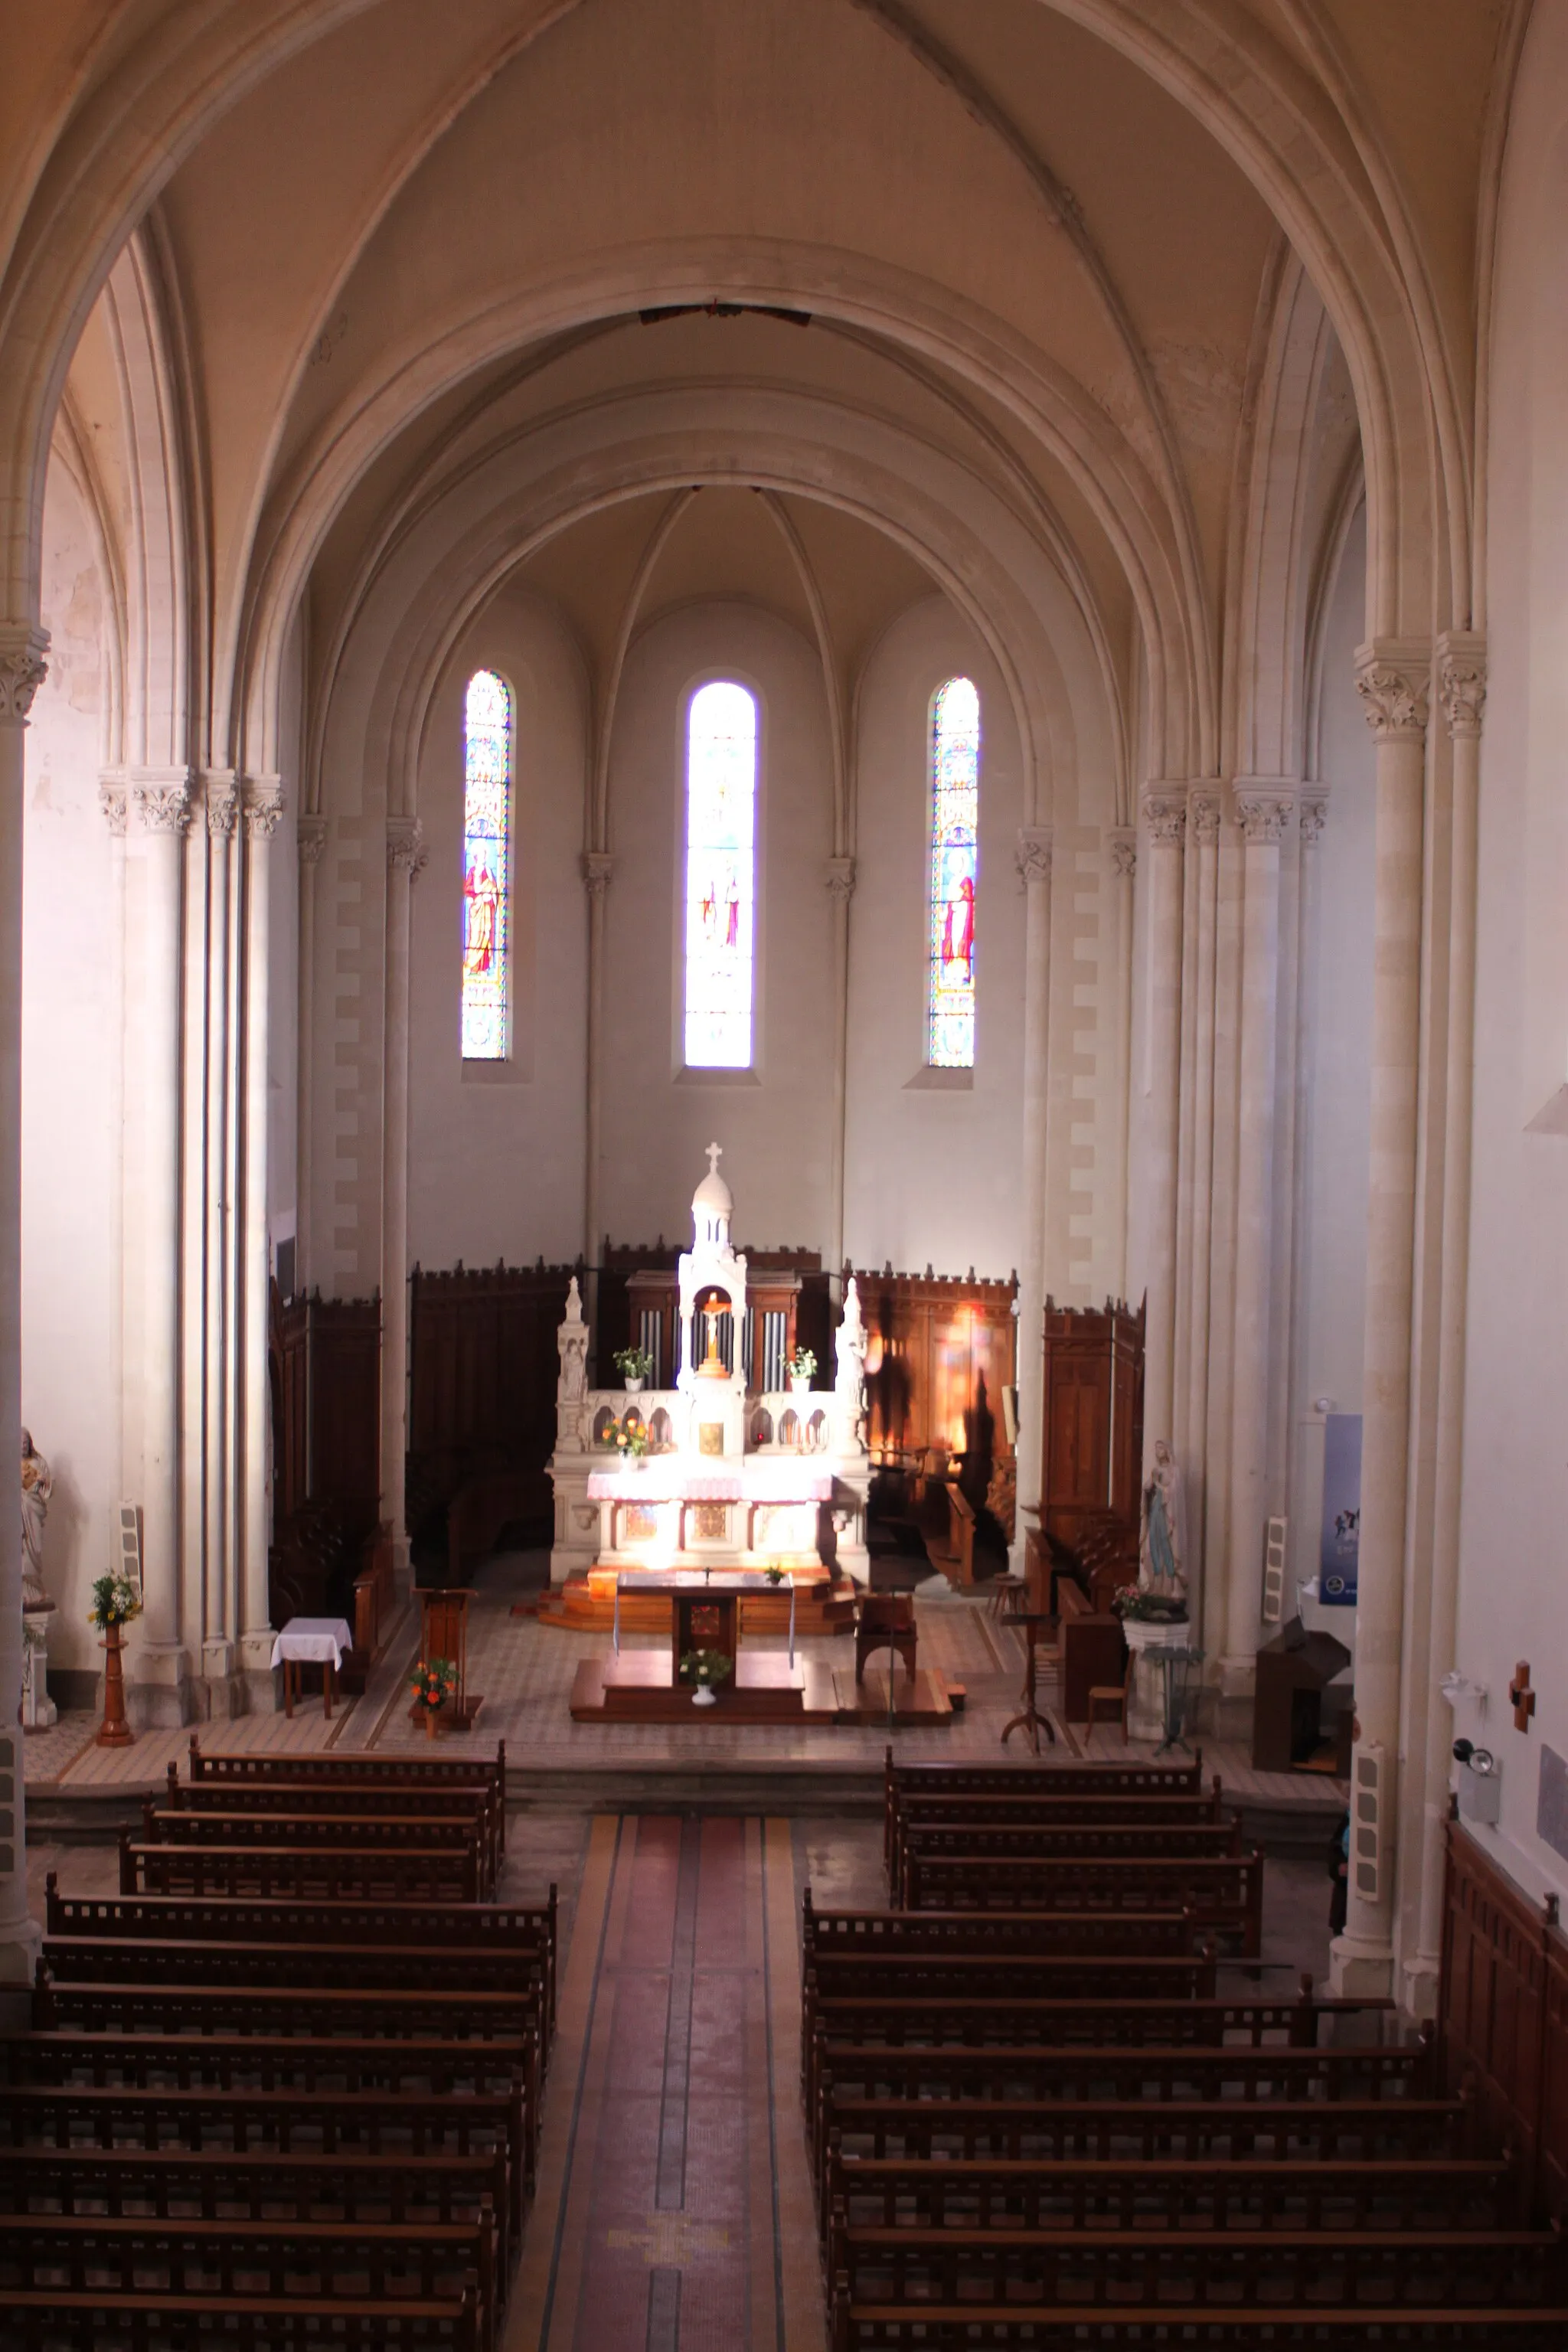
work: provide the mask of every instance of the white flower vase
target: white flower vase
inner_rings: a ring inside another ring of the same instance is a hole
[[[716,1704],[716,1696],[712,1687],[706,1684],[699,1684],[693,1692],[693,1703],[696,1707],[711,1706]]]
[[[809,1393],[811,1384],[811,1375],[792,1373],[789,1377],[789,1386],[792,1392],[798,1394]]]
[[[645,1386],[645,1378],[640,1376],[623,1375],[625,1391],[629,1394],[637,1394],[641,1392]]]

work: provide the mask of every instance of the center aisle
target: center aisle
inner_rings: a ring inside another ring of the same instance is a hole
[[[503,2352],[821,2352],[825,2340],[814,2213],[799,2105],[799,1966],[791,1825],[782,1820],[631,1815],[595,1819],[560,1997],[535,2200]]]

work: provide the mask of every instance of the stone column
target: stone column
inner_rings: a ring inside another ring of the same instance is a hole
[[[1194,993],[1191,1064],[1184,1077],[1191,1098],[1191,1152],[1186,1244],[1187,1298],[1177,1338],[1178,1360],[1172,1439],[1184,1478],[1189,1607],[1199,1646],[1208,1649],[1208,1597],[1205,1547],[1209,1369],[1210,1274],[1213,1216],[1215,1004],[1221,793],[1217,782],[1195,785],[1189,799],[1190,863],[1196,867],[1191,897],[1194,931],[1190,961]]]
[[[46,635],[27,626],[0,627],[0,1433],[14,1433],[0,1449],[0,1986],[28,1985],[42,1939],[27,1906],[24,1780],[18,1713],[22,1679],[22,1580],[19,1432],[22,1426],[20,1322],[22,889],[26,726],[33,698],[45,676]],[[26,2020],[10,2019],[13,2030]]]
[[[1145,1467],[1157,1440],[1170,1440],[1173,1417],[1174,1335],[1184,866],[1188,788],[1183,783],[1156,782],[1146,787],[1142,808],[1147,827],[1150,883],[1147,954],[1149,961],[1147,1240],[1147,1308],[1144,1434]]]
[[[1456,1664],[1472,1136],[1479,751],[1486,684],[1485,640],[1456,631],[1438,641],[1438,688],[1452,744],[1448,990],[1434,1527],[1424,1753],[1411,1753],[1408,1769],[1420,1777],[1418,1822],[1414,1801],[1404,1809],[1417,1851],[1406,1853],[1405,1870],[1416,1875],[1414,1897],[1401,1906],[1415,1916],[1415,1949],[1402,1954],[1400,2000],[1418,2017],[1435,2015],[1441,1956],[1444,1873],[1444,1844],[1454,1720],[1436,1686]]]
[[[179,1726],[190,1717],[190,1659],[181,1641],[182,1609],[179,1493],[181,1379],[181,1085],[184,838],[192,811],[192,781],[185,771],[132,771],[132,794],[145,838],[142,940],[143,1347],[139,1376],[143,1433],[142,1483],[144,1607],[132,1646],[127,1694],[127,1713],[138,1727]]]
[[[1410,1396],[1417,1124],[1426,721],[1431,667],[1426,646],[1386,639],[1363,646],[1357,655],[1357,685],[1376,744],[1374,972],[1372,1019],[1371,1141],[1363,1370],[1363,1459],[1348,1926],[1332,1948],[1331,1983],[1338,1995],[1385,1995],[1392,1991],[1396,1780]]]
[[[606,894],[614,871],[614,857],[605,851],[584,852],[582,866],[589,918],[586,1043],[584,1255],[586,1266],[585,1311],[590,1331],[589,1382],[599,1376],[594,1357],[597,1328],[597,1267],[601,1240],[601,1199],[602,1109]]]
[[[428,857],[418,817],[396,815],[386,820],[387,866],[382,1251],[382,1515],[391,1522],[397,1569],[401,1577],[408,1565],[408,1540],[405,1521],[407,1348],[407,1217],[409,1013],[412,889]]]
[[[244,821],[243,1180],[239,1246],[240,1325],[241,1664],[252,1710],[269,1711],[275,1706],[268,1576],[269,1533],[268,1325],[270,1265],[268,1207],[268,1129],[270,842],[282,813],[281,789],[277,778],[245,779],[240,798]]]
[[[1117,1101],[1115,1201],[1116,1243],[1112,1255],[1117,1296],[1125,1297],[1127,1286],[1127,1260],[1131,1052],[1133,908],[1137,859],[1137,836],[1133,828],[1108,828],[1105,837],[1113,879],[1113,916],[1117,983]]]
[[[209,1714],[228,1714],[236,1696],[234,1682],[237,1594],[232,1590],[235,1438],[231,1364],[235,1337],[234,1237],[231,1211],[237,1045],[231,983],[233,873],[239,796],[232,772],[209,772],[205,779],[208,914],[206,971],[207,1030],[205,1127],[205,1368],[206,1381],[205,1515],[205,1585],[202,1671],[208,1686]]]
[[[314,981],[316,938],[316,878],[327,836],[327,818],[319,814],[301,814],[298,820],[299,887],[299,981],[297,1141],[297,1210],[296,1282],[301,1293],[320,1278],[314,1263],[312,1199],[315,1168],[313,1142],[315,1097],[313,1045],[315,1034]]]
[[[1043,1329],[1047,1202],[1047,1176],[1052,916],[1053,835],[1050,826],[1020,828],[1014,858],[1026,895],[1021,1149],[1022,1260],[1017,1306],[1018,1393],[1017,1486],[1018,1510],[1012,1564],[1021,1570],[1025,1542],[1024,1510],[1038,1506],[1041,1487]]]
[[[847,1081],[848,996],[849,910],[855,885],[855,859],[844,855],[828,859],[825,879],[831,905],[833,972],[833,1072],[830,1149],[830,1227],[828,1264],[830,1282],[838,1283],[844,1260],[847,1122]]]
[[[1240,1034],[1229,1533],[1224,1652],[1219,1664],[1222,1701],[1250,1697],[1259,1632],[1263,1534],[1268,1506],[1269,1374],[1279,996],[1280,842],[1295,810],[1294,788],[1239,780],[1234,800],[1245,837]]]

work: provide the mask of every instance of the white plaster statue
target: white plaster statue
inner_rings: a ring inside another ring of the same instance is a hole
[[[1184,1595],[1184,1523],[1183,1477],[1167,1442],[1160,1439],[1154,1444],[1152,1464],[1143,1486],[1142,1496],[1139,1585],[1143,1589],[1172,1595]]]
[[[25,1428],[21,1431],[21,1493],[23,1565],[23,1604],[25,1612],[47,1611],[55,1607],[43,1584],[42,1546],[48,1507],[53,1492],[53,1476],[47,1460],[35,1450],[30,1431]]]
[[[589,1333],[584,1315],[578,1281],[574,1275],[570,1281],[564,1320],[558,1328],[557,1448],[565,1452],[584,1452],[587,1444],[584,1428],[586,1391],[586,1359]]]
[[[868,1340],[855,1278],[851,1276],[846,1291],[840,1325],[835,1335],[836,1364],[836,1393],[843,1448],[864,1450],[867,1411],[865,1371]]]

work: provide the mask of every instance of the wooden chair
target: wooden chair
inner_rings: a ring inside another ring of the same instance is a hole
[[[1121,1684],[1090,1685],[1087,1695],[1087,1727],[1091,1733],[1100,1711],[1107,1711],[1119,1717],[1123,1742],[1128,1740],[1128,1714],[1133,1671],[1133,1660],[1130,1654]]]

